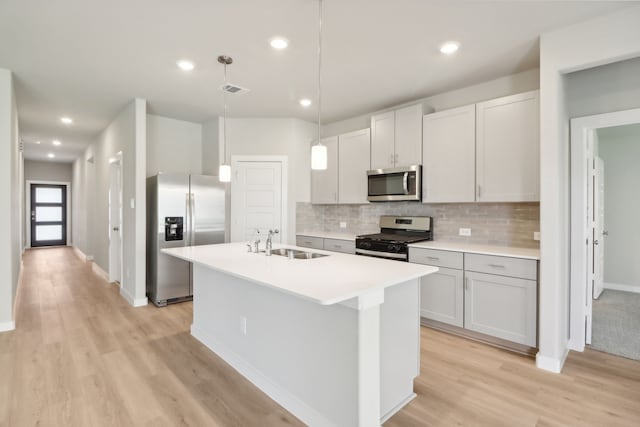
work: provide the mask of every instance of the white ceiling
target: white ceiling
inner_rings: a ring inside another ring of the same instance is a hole
[[[313,0],[125,0],[94,1],[80,0],[1,0],[0,5],[0,66],[15,72],[21,131],[27,158],[42,158],[49,151],[56,151],[58,161],[72,161],[121,108],[134,97],[146,98],[150,113],[199,122],[222,112],[222,67],[215,59],[225,53],[235,58],[228,71],[229,81],[252,90],[246,94],[229,98],[229,116],[290,116],[315,121],[315,104],[305,111],[297,102],[305,96],[315,100],[317,68],[317,2]],[[522,1],[324,0],[323,122],[330,122],[538,66],[538,36],[544,32],[628,6],[635,2],[587,1]],[[461,43],[461,50],[451,58],[438,53],[439,44],[452,39]],[[267,42],[277,34],[290,39],[290,48],[275,52]],[[198,66],[187,75],[175,66],[177,59],[192,59]],[[59,116],[73,116],[75,123],[68,127],[60,123]],[[53,150],[51,139],[60,139],[64,145]]]

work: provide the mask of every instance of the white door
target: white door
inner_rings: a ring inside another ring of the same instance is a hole
[[[338,150],[338,136],[322,138],[322,144],[326,146],[327,150],[327,168],[324,170],[311,170],[311,202],[314,204],[335,204],[338,200],[338,169],[339,165]]]
[[[109,167],[109,176],[110,180],[109,193],[109,281],[121,283],[122,238],[122,190],[121,167],[120,159],[111,163]]]
[[[282,223],[283,189],[286,184],[283,180],[283,163],[279,161],[244,161],[233,161],[233,170],[231,186],[231,225],[230,236],[231,242],[248,242],[254,239],[257,229],[260,233],[261,247],[263,247],[269,230],[282,230]],[[273,236],[273,243],[280,243],[282,233]]]
[[[603,291],[604,273],[604,240],[603,236],[604,224],[604,161],[599,157],[595,157],[594,168],[595,166],[594,177],[595,177],[594,184],[594,224],[593,255],[594,265],[593,272],[594,276],[593,281],[593,298],[598,299]]]
[[[370,129],[364,129],[339,136],[338,159],[338,203],[343,204],[367,204],[367,172],[370,168]]]
[[[587,162],[587,210],[586,214],[587,218],[587,229],[585,230],[587,234],[586,245],[587,271],[586,293],[585,304],[585,344],[591,344],[592,330],[592,312],[593,294],[595,279],[595,261],[594,263],[595,247],[594,243],[595,237],[595,219],[596,215],[595,210],[595,179],[595,156],[589,155],[586,160]]]

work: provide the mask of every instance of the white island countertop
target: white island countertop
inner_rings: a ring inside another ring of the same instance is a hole
[[[364,295],[370,292],[406,282],[439,271],[436,267],[390,260],[332,252],[287,245],[274,245],[274,249],[287,248],[325,254],[330,256],[312,259],[296,259],[290,260],[285,256],[249,253],[245,243],[230,243],[226,244],[209,245],[163,249],[163,253],[209,268],[315,302],[322,305],[331,305]]]
[[[488,255],[500,256],[527,259],[540,260],[540,253],[539,249],[532,248],[512,247],[476,244],[460,242],[440,241],[430,241],[420,242],[408,245],[408,247],[452,251]]]

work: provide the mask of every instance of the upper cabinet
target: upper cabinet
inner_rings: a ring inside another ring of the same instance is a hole
[[[475,105],[467,106],[425,115],[423,121],[423,189],[422,200],[426,203],[455,202],[475,202],[475,132],[476,110]]]
[[[367,198],[367,172],[370,168],[370,129],[364,129],[338,136],[338,203],[345,204],[361,204],[368,203]]]
[[[422,157],[422,118],[423,112],[421,103],[399,109],[372,116],[371,121],[371,169],[380,169],[419,164]]]
[[[426,115],[423,120],[423,203],[490,202],[514,202],[539,201],[539,123],[538,90]]]
[[[323,145],[327,146],[327,170],[311,170],[311,202],[315,204],[334,204],[338,202],[338,136],[326,138],[321,139]]]
[[[539,201],[539,91],[525,93],[504,97],[476,104],[476,200],[480,202],[514,202]]]
[[[367,204],[367,172],[370,168],[370,129],[364,129],[332,137],[322,139],[322,143],[328,147],[327,170],[311,170],[311,203],[316,204]]]

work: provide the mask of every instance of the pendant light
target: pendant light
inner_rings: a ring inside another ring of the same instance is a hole
[[[317,129],[317,144],[312,146],[311,155],[311,168],[314,170],[327,170],[327,147],[321,143],[321,87],[322,79],[321,81],[322,59],[322,22],[323,8],[322,10],[323,0],[318,0],[319,13],[318,52],[318,97],[317,122],[318,120]]]
[[[227,93],[226,89],[227,83],[227,65],[233,64],[233,60],[230,56],[222,55],[217,58],[219,63],[224,64],[224,74],[223,99],[224,106],[223,115],[223,152],[222,161],[219,167],[219,172],[218,174],[220,182],[231,182],[231,168],[227,160],[227,131],[226,127],[227,119],[227,106],[226,97]]]

